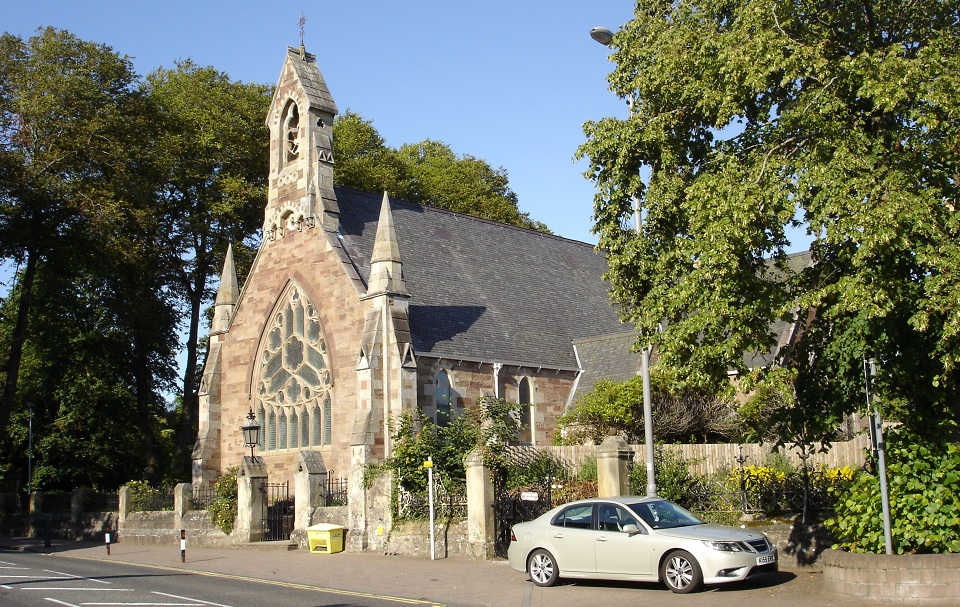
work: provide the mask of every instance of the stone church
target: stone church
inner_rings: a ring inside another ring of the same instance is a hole
[[[288,49],[267,120],[270,133],[270,172],[261,246],[241,290],[229,250],[216,299],[207,360],[200,389],[200,429],[194,452],[193,483],[208,484],[247,454],[240,428],[251,410],[263,429],[258,451],[274,483],[291,479],[301,451],[314,451],[331,474],[345,477],[352,466],[391,454],[390,421],[403,411],[420,411],[442,425],[487,394],[523,405],[519,442],[533,445],[552,444],[558,416],[600,377],[626,378],[636,373],[636,355],[628,353],[634,336],[619,320],[601,278],[607,264],[592,245],[389,197],[389,193],[369,193],[334,185],[333,125],[338,110],[313,56],[300,47]]]

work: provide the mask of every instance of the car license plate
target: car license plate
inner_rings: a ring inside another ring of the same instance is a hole
[[[774,563],[776,560],[775,556],[771,554],[772,555],[765,555],[757,557],[757,565],[763,565],[767,564]]]

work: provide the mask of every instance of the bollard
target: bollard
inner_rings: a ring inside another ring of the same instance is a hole
[[[185,563],[186,539],[186,534],[185,529],[181,529],[180,534],[180,542],[181,562]]]
[[[52,530],[51,521],[49,515],[45,515],[43,521],[43,527],[44,545],[47,549],[51,547],[51,540]]]
[[[108,526],[105,533],[105,540],[106,550],[108,557],[111,553],[111,538],[110,529]]]

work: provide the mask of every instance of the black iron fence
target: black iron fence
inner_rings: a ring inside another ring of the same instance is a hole
[[[451,490],[446,487],[439,473],[434,473],[434,516],[440,518],[467,518],[467,502],[465,490]],[[399,520],[428,520],[430,515],[429,506],[429,491],[413,492],[404,490],[398,482],[396,491],[395,514]]]
[[[218,498],[218,492],[216,487],[193,486],[191,489],[190,504],[190,509],[195,510],[207,510],[212,503]]]
[[[140,511],[144,512],[161,511],[172,511],[175,505],[174,492],[174,487],[164,487],[158,488],[143,486],[135,486],[132,493],[130,506],[131,511]]]
[[[334,478],[328,471],[327,479],[322,493],[324,506],[340,506],[347,505],[348,501],[348,479],[344,478]]]

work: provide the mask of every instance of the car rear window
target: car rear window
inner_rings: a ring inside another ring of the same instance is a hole
[[[590,503],[589,505],[572,506],[565,509],[554,518],[552,524],[556,526],[571,528],[592,529],[592,515],[593,507]]]

